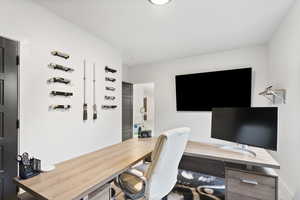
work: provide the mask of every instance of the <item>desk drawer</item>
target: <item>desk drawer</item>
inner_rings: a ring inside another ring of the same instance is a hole
[[[251,199],[262,200],[276,200],[276,178],[269,176],[265,175],[261,175],[249,172],[230,169],[226,169],[226,184],[227,188],[226,189],[227,193],[226,196],[228,200],[242,199],[253,200]]]
[[[228,192],[227,195],[226,200],[259,200],[256,198],[248,197],[241,194],[231,193],[233,192]]]

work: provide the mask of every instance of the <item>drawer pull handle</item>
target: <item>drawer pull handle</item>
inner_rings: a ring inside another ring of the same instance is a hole
[[[257,181],[249,180],[242,179],[241,182],[247,184],[254,185],[258,185],[258,182]]]

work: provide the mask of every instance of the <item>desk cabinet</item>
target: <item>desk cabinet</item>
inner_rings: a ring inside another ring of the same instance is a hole
[[[109,200],[111,199],[111,195],[110,188],[111,190],[110,184],[107,184],[103,186],[90,193],[88,196],[88,198],[83,198],[83,200],[85,199],[92,200]],[[18,196],[18,200],[36,200],[38,199],[34,197],[29,194],[30,193],[24,192],[26,193],[23,193]]]
[[[88,200],[110,200],[111,195],[110,190],[111,189],[110,184],[107,184],[103,186],[92,192],[88,195]]]
[[[230,168],[226,168],[225,171],[226,193],[226,200],[239,200],[243,199],[244,200],[278,200],[277,194],[278,190],[277,191],[278,180],[277,175],[269,173],[263,169],[255,170],[242,170]]]
[[[37,199],[33,197],[33,196],[26,192],[23,193],[19,195],[18,196],[18,200],[37,200]]]

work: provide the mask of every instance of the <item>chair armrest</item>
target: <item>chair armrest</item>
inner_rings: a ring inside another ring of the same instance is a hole
[[[132,172],[129,170],[128,170],[125,172],[117,178],[115,181],[117,184],[117,186],[121,188],[125,194],[127,196],[131,199],[140,199],[141,197],[145,197],[148,186],[146,177],[138,175],[137,174]],[[130,184],[130,176],[134,181],[134,179],[141,184],[142,184],[140,189],[134,189],[135,186],[131,185]],[[124,176],[123,178],[121,177],[120,176]],[[127,182],[126,180],[127,178]],[[124,183],[123,181],[124,179]]]
[[[142,175],[143,176],[135,175],[137,174],[130,172],[132,171],[128,171],[126,172],[132,175],[137,177],[143,181],[144,187],[144,194],[143,195],[144,199],[147,199],[148,193],[148,181],[146,177]]]
[[[133,172],[130,170],[126,171],[126,173],[128,173],[139,178],[140,179],[146,184],[147,182],[146,176],[145,178],[143,175],[140,175]]]

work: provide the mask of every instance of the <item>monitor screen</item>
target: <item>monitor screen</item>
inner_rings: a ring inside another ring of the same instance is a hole
[[[259,147],[276,151],[277,149],[277,138],[278,108],[274,107],[262,108],[214,108],[212,114],[212,126],[211,137],[214,138],[247,145]]]
[[[177,75],[175,79],[176,79],[176,97],[177,111],[211,111],[215,107],[251,107],[251,96],[252,74],[252,68],[244,68],[240,69],[221,71],[211,72],[183,75]]]

